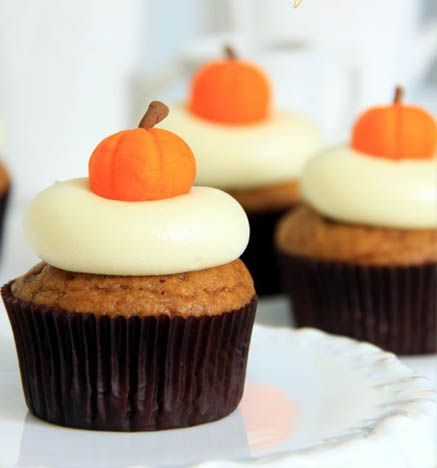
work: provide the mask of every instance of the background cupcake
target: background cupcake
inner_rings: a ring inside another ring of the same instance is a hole
[[[436,162],[436,122],[424,109],[401,104],[401,90],[397,89],[394,105],[371,109],[362,116],[355,125],[351,145],[331,148],[309,162],[305,170],[302,183],[305,205],[284,217],[279,224],[276,236],[277,246],[281,255],[285,287],[291,299],[298,324],[302,326],[316,326],[334,333],[343,334],[373,342],[384,348],[400,354],[437,352],[436,332],[437,228],[436,198],[437,192],[435,176]]]
[[[251,241],[242,257],[253,276],[258,294],[272,294],[280,292],[278,269],[273,249],[273,237],[274,227],[280,216],[299,201],[299,179],[304,162],[321,147],[321,135],[312,123],[301,116],[286,111],[272,111],[271,106],[271,87],[267,76],[255,64],[238,59],[233,51],[227,47],[225,59],[208,63],[196,73],[192,81],[190,96],[187,103],[172,105],[170,116],[161,126],[169,130],[183,133],[196,155],[198,166],[196,181],[200,184],[221,188],[236,198],[247,212],[251,228]]]
[[[10,182],[8,174],[4,166],[0,161],[0,243],[3,237],[4,223],[5,217],[10,188]]]
[[[163,104],[154,102],[137,129],[120,132],[105,139],[95,149],[89,164],[89,179],[75,179],[57,183],[41,193],[31,202],[25,217],[25,229],[30,244],[44,262],[2,288],[2,294],[14,333],[26,402],[31,412],[41,419],[62,425],[88,429],[125,431],[154,430],[196,425],[224,417],[237,407],[243,392],[248,349],[256,306],[256,297],[251,276],[238,258],[248,242],[249,228],[246,215],[240,205],[226,193],[207,187],[191,187],[195,173],[195,162],[192,152],[182,139],[168,131],[152,128],[168,111]]]
[[[8,173],[4,165],[0,161],[0,243],[2,239],[4,227],[3,227],[6,211],[10,188],[10,181]],[[1,126],[0,129],[0,144],[1,142],[1,136],[2,138],[1,131]]]

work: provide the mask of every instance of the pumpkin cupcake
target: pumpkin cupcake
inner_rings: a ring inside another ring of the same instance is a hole
[[[248,247],[242,257],[252,274],[258,294],[275,294],[281,292],[277,262],[273,247],[274,226],[281,215],[297,204],[299,200],[299,178],[304,164],[308,158],[321,148],[321,135],[312,123],[303,117],[289,112],[271,110],[271,84],[265,73],[254,64],[237,58],[228,46],[225,59],[208,63],[197,72],[192,81],[188,103],[172,105],[169,118],[160,125],[169,130],[182,133],[196,155],[198,166],[196,183],[217,187],[226,191],[236,198],[247,212],[251,228],[251,237]]]
[[[3,236],[4,227],[4,223],[6,212],[10,189],[10,180],[6,169],[4,165],[0,162],[0,243]]]
[[[277,228],[276,239],[282,262],[285,287],[290,297],[299,326],[315,326],[337,334],[343,334],[371,342],[398,354],[432,353],[437,351],[436,298],[437,270],[437,248],[436,123],[433,117],[422,108],[401,104],[402,89],[397,88],[394,105],[370,109],[355,124],[351,145],[331,148],[309,162],[303,174],[302,189],[305,204],[283,218]]]
[[[10,188],[10,181],[7,170],[4,165],[0,161],[0,243],[3,235],[4,226],[4,222],[6,211],[7,204],[9,196]],[[1,127],[0,129],[0,143],[1,141]]]
[[[248,350],[257,302],[251,276],[239,258],[248,242],[249,228],[244,210],[231,196],[214,188],[192,186],[195,175],[195,159],[188,145],[174,133],[152,127],[169,112],[162,103],[153,102],[137,129],[122,131],[103,140],[94,151],[89,162],[89,178],[69,180],[57,183],[41,193],[30,203],[25,216],[25,230],[30,244],[43,261],[26,274],[2,287],[2,294],[14,334],[26,401],[31,412],[43,420],[65,426],[98,430],[129,431],[157,430],[195,425],[223,418],[237,407],[243,392]]]

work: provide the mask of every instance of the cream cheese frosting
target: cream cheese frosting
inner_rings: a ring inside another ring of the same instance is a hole
[[[321,214],[339,221],[392,228],[411,229],[427,229],[437,227],[437,158],[395,160],[363,154],[345,145],[332,148],[312,159],[306,166],[301,183],[302,194],[305,201]]]
[[[305,162],[322,147],[322,135],[310,121],[300,116],[287,112],[276,112],[267,119],[258,123],[247,125],[227,125],[215,123],[195,116],[182,103],[171,106],[169,116],[158,126],[182,135],[196,156],[197,166],[197,174],[196,183],[227,189],[244,189],[270,185],[296,179],[301,175]]]
[[[26,236],[31,246],[40,258],[49,264],[62,269],[75,272],[116,275],[154,275],[180,273],[222,265],[238,258],[247,246],[249,235],[249,224],[244,210],[231,196],[217,189],[206,187],[195,187],[187,194],[163,200],[139,202],[126,202],[106,199],[92,193],[87,178],[58,182],[35,197],[31,202],[25,214],[24,225]]]

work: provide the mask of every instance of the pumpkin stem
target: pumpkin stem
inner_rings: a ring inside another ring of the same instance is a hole
[[[395,104],[399,104],[402,102],[405,92],[404,88],[401,86],[397,86],[395,90],[395,93],[393,103]]]
[[[146,112],[139,123],[138,128],[143,128],[147,130],[148,129],[153,127],[167,117],[169,113],[169,108],[163,103],[159,101],[152,101],[149,106]]]
[[[237,55],[235,51],[231,46],[227,45],[224,48],[224,52],[226,59],[231,60],[237,60]]]

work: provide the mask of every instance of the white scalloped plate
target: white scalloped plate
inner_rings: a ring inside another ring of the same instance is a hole
[[[270,468],[433,468],[436,463],[435,445],[437,412],[435,395],[426,379],[416,376],[393,356],[371,345],[329,335],[310,329],[296,331],[255,326],[250,357],[245,395],[239,409],[222,421],[193,428],[153,433],[102,433],[61,428],[40,421],[28,414],[22,396],[13,348],[8,329],[0,326],[0,467],[108,468],[145,467],[162,468],[194,466],[205,468],[223,468],[254,466]]]

